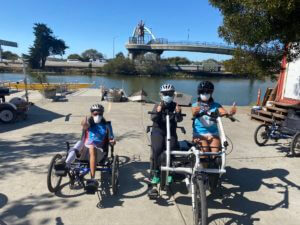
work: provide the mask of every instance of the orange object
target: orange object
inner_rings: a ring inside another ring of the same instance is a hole
[[[259,106],[260,106],[261,102],[260,103],[261,94],[261,90],[259,87],[258,92],[256,105]]]

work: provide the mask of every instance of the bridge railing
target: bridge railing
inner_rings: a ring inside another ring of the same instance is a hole
[[[145,45],[156,44],[162,44],[186,46],[203,46],[220,48],[227,49],[234,49],[234,47],[232,46],[227,45],[219,43],[211,42],[202,42],[194,41],[196,42],[188,41],[168,41],[168,39],[162,38],[151,39],[150,41],[145,41],[144,39],[135,37],[130,37],[129,40],[129,44],[141,44]]]

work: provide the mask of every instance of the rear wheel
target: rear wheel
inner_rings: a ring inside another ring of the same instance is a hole
[[[292,140],[291,144],[290,149],[291,154],[293,157],[298,156],[300,155],[300,132],[296,133]]]
[[[52,159],[50,165],[48,169],[47,180],[47,186],[49,191],[52,192],[57,192],[59,188],[62,178],[62,176],[58,176],[56,175],[54,167],[57,162],[62,159],[62,155],[58,154],[56,154]]]
[[[255,143],[259,146],[264,146],[267,142],[269,139],[269,126],[268,126],[264,124],[263,124],[259,126],[258,126],[255,131],[254,136]]]
[[[201,179],[195,179],[194,184],[194,191],[193,195],[194,202],[193,213],[194,225],[206,225],[207,223],[207,219],[208,213],[207,206],[206,193],[203,178],[202,176]]]
[[[118,155],[115,155],[113,159],[112,168],[112,178],[111,176],[112,190],[114,196],[117,192],[119,179],[119,159]]]
[[[11,107],[3,107],[0,111],[0,121],[4,123],[11,123],[15,121],[16,119],[16,110]]]

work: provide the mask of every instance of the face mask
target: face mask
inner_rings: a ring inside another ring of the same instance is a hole
[[[200,99],[203,101],[207,101],[211,98],[211,94],[200,94]]]
[[[93,119],[95,123],[100,123],[102,119],[102,116],[98,115],[97,116],[93,116]]]
[[[166,103],[171,103],[173,101],[174,97],[175,96],[162,96],[162,100]]]

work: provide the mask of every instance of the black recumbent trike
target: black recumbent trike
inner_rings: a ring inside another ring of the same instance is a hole
[[[289,152],[291,156],[295,157],[300,155],[300,110],[296,110],[290,109],[292,110],[288,110],[288,113],[286,117],[283,121],[279,122],[275,120],[273,120],[271,124],[262,124],[257,127],[254,133],[254,139],[255,143],[259,146],[264,146],[269,140],[273,140],[276,142],[280,139],[289,139],[291,140]]]
[[[52,159],[49,166],[47,178],[47,184],[49,192],[58,192],[61,188],[61,182],[64,176],[69,178],[69,188],[72,189],[80,188],[84,188],[87,194],[95,194],[98,190],[98,186],[92,185],[91,179],[86,179],[85,177],[90,171],[90,166],[88,153],[89,149],[85,145],[81,151],[76,153],[76,157],[75,161],[70,164],[70,166],[63,169],[59,169],[59,165],[61,161],[67,159],[69,153],[70,147],[69,142],[66,142],[67,148],[67,154],[56,154]],[[101,150],[96,147],[97,154],[97,158],[96,171],[100,171],[100,173],[110,173],[110,185],[114,196],[117,192],[119,184],[119,159],[118,155],[114,155],[114,146],[109,143],[108,136],[103,147]],[[100,153],[102,157],[98,157]]]

